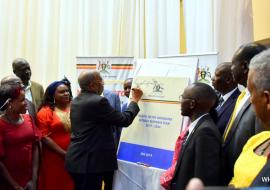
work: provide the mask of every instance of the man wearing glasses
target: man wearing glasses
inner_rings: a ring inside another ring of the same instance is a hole
[[[210,112],[214,111],[217,100],[217,96],[214,90],[209,85],[202,83],[194,83],[185,89],[183,94],[180,96],[181,110],[181,115],[190,117],[191,123],[185,135],[179,155],[171,185],[171,190],[185,189],[186,186],[189,180],[194,177],[201,179],[206,186],[216,185],[220,185],[220,170],[221,166],[220,162],[221,144],[221,136],[218,129],[212,120]]]

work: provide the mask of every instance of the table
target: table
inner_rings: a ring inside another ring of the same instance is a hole
[[[160,177],[164,170],[158,168],[148,167],[134,163],[129,162],[121,160],[118,160],[118,169],[114,174],[113,190],[164,190],[164,188],[160,185],[159,180]]]

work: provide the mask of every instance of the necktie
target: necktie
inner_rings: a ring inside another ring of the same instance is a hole
[[[223,140],[225,141],[233,123],[236,117],[236,112],[238,109],[242,100],[244,97],[246,92],[244,91],[243,90],[237,99],[233,112],[230,118],[229,123],[226,128],[224,133]]]
[[[189,130],[187,130],[185,136],[184,134],[182,146],[186,144],[188,138],[189,132]]]
[[[219,111],[220,107],[221,108],[224,101],[224,100],[222,96],[220,97],[218,103],[219,101],[217,108],[216,106],[216,111]]]
[[[221,106],[223,104],[224,100],[222,96],[221,96],[219,100],[219,105]]]

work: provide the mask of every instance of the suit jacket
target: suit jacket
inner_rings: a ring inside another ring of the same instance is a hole
[[[243,147],[246,143],[250,137],[262,131],[262,128],[259,120],[256,118],[254,110],[249,100],[249,98],[244,104],[243,106],[236,117],[233,123],[225,141],[222,145],[222,161],[223,167],[222,171],[223,175],[222,177],[223,181],[223,185],[228,185],[233,176],[233,171],[235,162],[239,156],[241,152]]]
[[[110,126],[129,126],[139,111],[138,104],[132,101],[126,112],[120,112],[113,109],[106,98],[93,93],[82,91],[72,102],[70,115],[71,121],[71,142],[66,154],[65,165],[66,169],[70,172],[83,174],[88,173],[98,173],[117,169],[117,160],[112,127]]]
[[[31,115],[34,120],[36,119],[36,112],[35,107],[33,103],[27,99],[24,100],[26,100],[27,108],[29,115]]]
[[[229,121],[231,115],[234,109],[235,105],[235,104],[240,93],[240,92],[237,88],[231,95],[218,110],[217,113],[217,120],[216,124],[222,136],[223,134],[225,129]]]
[[[193,131],[188,138],[187,141],[182,147],[177,163],[171,185],[171,190],[184,190],[188,182],[191,178],[196,177],[200,178],[206,186],[213,185],[219,185],[220,181],[221,163],[220,164],[221,154],[221,136],[216,126],[211,118],[209,114],[207,114],[200,119],[195,127]]]
[[[107,98],[111,106],[118,111],[121,111],[120,100],[119,96],[117,96],[119,95],[115,93],[108,90],[104,90],[103,93],[104,97]]]
[[[124,110],[125,112],[128,106],[129,102],[125,102],[122,106],[121,109],[122,113]]]
[[[121,111],[120,100],[119,96],[117,96],[119,95],[113,92],[108,90],[104,90],[103,93],[104,97],[107,98],[110,104],[115,110],[120,111]],[[119,142],[122,129],[121,127],[113,126],[115,142],[116,149],[118,146],[118,144]]]
[[[35,108],[35,112],[37,112],[39,108],[43,101],[44,92],[43,88],[40,84],[33,81],[31,81],[31,88],[30,88],[32,96],[32,103],[34,104]]]

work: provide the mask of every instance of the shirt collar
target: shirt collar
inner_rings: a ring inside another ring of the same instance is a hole
[[[189,136],[191,133],[194,129],[197,124],[201,118],[208,114],[207,112],[206,114],[204,114],[199,117],[190,124],[189,131]]]
[[[238,89],[236,86],[236,88],[232,90],[224,95],[222,97],[224,101],[222,102],[225,102],[228,98],[229,100],[229,97]]]
[[[29,90],[31,87],[31,81],[29,79],[28,85],[24,87],[25,91]]]

